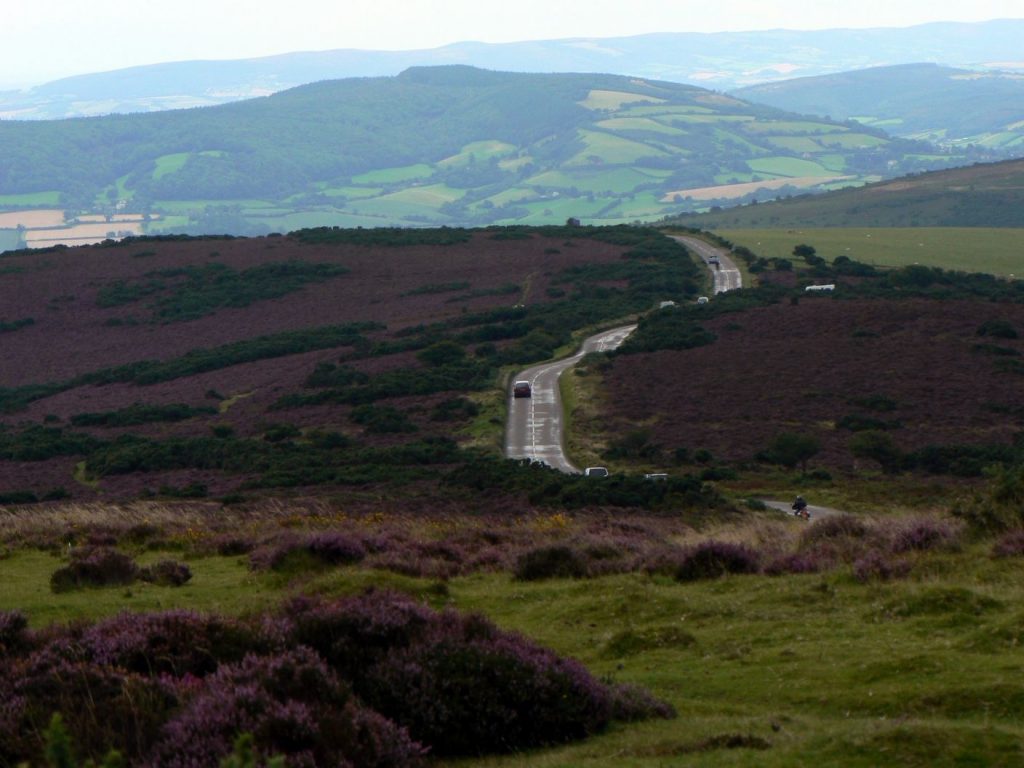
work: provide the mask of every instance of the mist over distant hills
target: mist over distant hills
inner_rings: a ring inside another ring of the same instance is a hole
[[[464,42],[421,51],[380,51],[342,50],[292,53],[260,58],[224,61],[182,61],[65,78],[25,90],[0,92],[0,119],[44,119],[213,105],[264,95],[307,83],[328,79],[395,75],[411,66],[465,64],[488,69],[524,72],[602,72],[699,85],[721,91],[794,77],[814,76],[892,64],[927,62],[976,69],[1024,69],[1024,18],[976,23],[934,23],[903,28],[845,29],[810,31],[777,30],[733,33],[660,33],[618,38],[582,38],[495,44]]]
[[[797,113],[831,117],[836,120],[853,119],[905,138],[922,139],[946,145],[969,144],[1024,152],[1024,73],[980,72],[931,64],[919,63],[884,67],[769,83],[735,90],[731,94],[740,98]]]

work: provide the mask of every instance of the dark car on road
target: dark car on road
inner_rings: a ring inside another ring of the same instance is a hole
[[[527,398],[531,397],[531,386],[529,381],[523,380],[519,380],[514,383],[513,390],[513,396],[516,398]]]

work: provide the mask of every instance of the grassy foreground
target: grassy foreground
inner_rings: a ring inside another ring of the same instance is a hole
[[[1008,277],[1024,275],[1024,263],[1020,245],[1024,236],[1024,230],[1008,228],[922,227],[886,228],[721,229],[717,234],[766,258],[791,258],[794,245],[805,244],[814,246],[819,254],[828,260],[843,255],[855,260],[875,265],[897,267],[920,264],[946,269],[988,273]]]
[[[963,541],[958,547],[909,554],[910,573],[891,581],[858,581],[848,565],[814,575],[728,575],[714,580],[680,583],[667,576],[638,572],[575,580],[517,581],[507,572],[478,573],[440,581],[360,567],[316,569],[298,573],[252,572],[245,557],[187,554],[190,549],[139,554],[140,562],[184,555],[194,577],[178,589],[136,585],[51,594],[47,579],[60,562],[54,555],[18,548],[5,558],[0,610],[22,609],[35,625],[108,615],[124,609],[149,610],[183,607],[232,613],[264,609],[294,591],[335,595],[358,592],[372,585],[408,591],[435,605],[482,612],[506,629],[519,631],[562,654],[580,658],[595,675],[643,685],[678,708],[678,719],[618,726],[590,741],[551,750],[496,758],[445,762],[454,766],[733,766],[1019,765],[1024,758],[1024,690],[1019,676],[1024,666],[1024,557],[991,558],[989,542]],[[795,542],[804,529],[801,523],[768,514],[711,531],[673,534],[676,544],[710,536],[768,548]],[[447,519],[425,525],[424,532],[443,539],[472,522]],[[560,514],[531,524],[559,524],[560,534],[571,538],[584,522]]]

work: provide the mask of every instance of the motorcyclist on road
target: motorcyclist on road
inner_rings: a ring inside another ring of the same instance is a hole
[[[808,519],[811,516],[807,510],[807,504],[802,496],[798,495],[792,505],[795,515]]]

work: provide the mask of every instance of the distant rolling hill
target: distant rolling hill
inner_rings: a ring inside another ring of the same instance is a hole
[[[397,77],[348,79],[311,84],[263,98],[210,108],[62,121],[0,123],[0,206],[11,208],[59,208],[111,215],[133,211],[161,216],[148,230],[251,234],[324,225],[354,226],[563,222],[570,216],[601,224],[647,219],[726,201],[858,183],[891,175],[968,162],[974,155],[941,153],[926,143],[894,139],[877,129],[797,116],[693,86],[610,75],[506,73],[452,66],[409,69]]]
[[[70,77],[18,91],[0,92],[0,119],[44,119],[213,105],[259,96],[316,81],[340,78],[395,75],[411,66],[462,64],[491,69],[533,72],[603,72],[700,85],[722,90],[798,76],[812,76],[882,65],[926,61],[971,68],[1024,67],[1020,43],[1024,36],[1024,19],[1003,19],[980,23],[935,23],[902,28],[842,29],[808,31],[776,30],[704,34],[668,32],[616,38],[579,38],[494,44],[462,42],[434,49],[414,51],[339,50],[295,53],[242,60],[173,62]]]
[[[825,116],[838,120],[853,119],[903,137],[924,139],[944,144],[974,144],[1024,155],[1024,73],[982,72],[919,63],[883,67],[755,85],[734,91],[736,97],[797,113]]]
[[[765,203],[680,217],[673,222],[709,229],[735,229],[821,227],[1024,227],[1024,160],[1018,159],[921,174],[815,196],[798,196]]]

